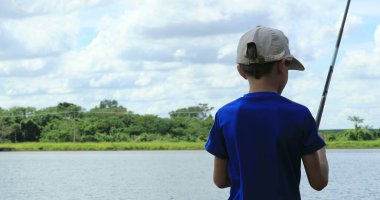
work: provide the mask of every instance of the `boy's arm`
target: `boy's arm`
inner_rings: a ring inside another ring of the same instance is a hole
[[[230,186],[230,179],[228,171],[228,160],[225,160],[215,156],[214,161],[214,170],[213,179],[216,186],[220,188],[225,188]]]
[[[326,187],[328,183],[328,179],[329,171],[328,162],[326,156],[326,151],[325,147],[322,147],[322,148],[310,154],[304,155],[302,158],[304,166],[308,179],[309,183],[313,189],[320,191],[321,190],[325,187]]]

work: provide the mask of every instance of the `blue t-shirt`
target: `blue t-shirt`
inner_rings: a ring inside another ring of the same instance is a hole
[[[215,120],[206,145],[206,150],[217,157],[228,160],[228,169],[231,182],[230,195],[229,199],[262,200],[296,200],[301,199],[299,189],[301,169],[301,156],[312,153],[326,145],[324,141],[319,137],[315,121],[310,112],[305,106],[295,103],[276,93],[270,92],[257,92],[255,93],[249,93],[238,99],[224,106],[216,113]]]

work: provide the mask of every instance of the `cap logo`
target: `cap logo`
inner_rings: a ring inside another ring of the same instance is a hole
[[[258,55],[256,45],[254,42],[251,42],[247,44],[247,47],[246,56],[244,56],[254,63],[263,63],[265,62],[265,58],[262,56]]]
[[[257,51],[256,44],[253,42],[251,42],[247,44],[247,46],[246,57],[251,60],[256,60],[257,58]]]

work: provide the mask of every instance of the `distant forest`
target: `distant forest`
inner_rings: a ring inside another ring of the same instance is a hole
[[[87,111],[81,106],[66,102],[60,103],[56,106],[41,109],[37,109],[32,107],[15,107],[8,109],[4,109],[0,108],[0,143],[31,142],[143,142],[154,141],[177,142],[181,141],[196,142],[203,142],[207,140],[210,129],[213,123],[213,118],[209,112],[214,109],[207,104],[201,104],[184,108],[180,108],[169,112],[169,117],[165,118],[149,114],[137,114],[120,105],[116,100],[106,100],[102,101],[95,107]],[[354,129],[346,130],[327,130],[323,131],[325,140],[330,141],[376,140],[380,138],[380,129],[374,129],[367,125],[363,125],[364,119],[356,116],[349,116],[348,120],[352,121],[354,125]]]
[[[208,136],[209,130],[213,123],[213,119],[210,112],[213,108],[208,106],[208,104],[200,104],[185,108],[180,108],[170,112],[168,118],[163,118],[156,115],[146,114],[145,115],[137,114],[120,105],[116,100],[106,100],[100,101],[99,105],[87,111],[81,106],[66,102],[60,103],[56,106],[42,109],[38,109],[31,107],[16,107],[8,109],[4,109],[0,108],[0,143],[11,142],[128,142],[132,141],[136,142],[149,141],[206,141]]]

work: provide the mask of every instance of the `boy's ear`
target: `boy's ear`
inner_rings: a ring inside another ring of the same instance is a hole
[[[241,69],[238,63],[237,68],[237,69],[240,75],[241,76],[245,79],[247,80],[248,77],[247,76]]]
[[[276,69],[277,67],[277,72],[280,73],[285,73],[286,70],[288,70],[285,63],[285,59],[281,59],[277,64]]]

